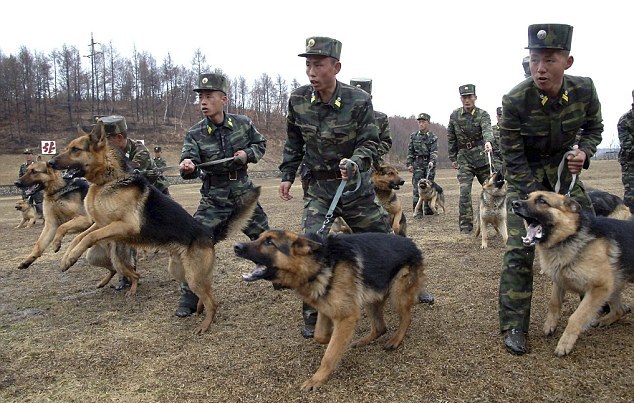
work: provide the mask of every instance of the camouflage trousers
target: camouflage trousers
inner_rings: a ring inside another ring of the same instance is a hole
[[[490,170],[488,165],[477,167],[467,164],[459,163],[459,166],[457,178],[460,186],[459,209],[459,227],[462,232],[462,230],[471,231],[473,228],[473,215],[472,196],[471,198],[473,180],[475,176],[481,185],[483,184],[490,174]]]
[[[501,332],[511,329],[517,329],[527,333],[529,328],[533,283],[533,266],[535,254],[534,247],[528,247],[523,244],[522,238],[526,233],[526,228],[523,219],[512,212],[511,205],[512,201],[520,199],[519,194],[516,190],[509,187],[507,194],[507,227],[509,236],[503,258],[499,289],[499,322]],[[585,210],[593,211],[591,202],[582,183],[577,181],[571,193],[571,197],[578,201]],[[552,191],[552,189],[544,188],[540,189]]]
[[[434,180],[436,171],[435,166],[431,169],[427,166],[423,167],[415,167],[412,176],[412,182],[413,188],[412,195],[413,193],[412,206],[412,211],[413,211],[418,201],[419,197],[418,182],[422,179],[426,178],[433,181]],[[427,203],[425,203],[425,215],[431,215],[432,213],[431,209]]]
[[[630,209],[634,214],[634,166],[628,163],[621,164],[622,176],[622,182],[624,186],[624,194],[623,198],[624,202]]]
[[[228,220],[234,210],[240,206],[243,195],[248,191],[254,187],[250,179],[246,177],[237,181],[232,181],[225,185],[214,186],[201,190],[202,197],[197,210],[194,214],[194,218],[213,231],[220,226],[228,224]],[[252,240],[256,239],[262,232],[269,229],[268,218],[260,204],[258,203],[251,218],[242,232]],[[181,283],[181,290],[191,291],[186,283]]]

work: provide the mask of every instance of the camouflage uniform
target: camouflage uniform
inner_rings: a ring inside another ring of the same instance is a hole
[[[492,156],[493,171],[499,171],[503,169],[503,163],[500,148],[500,128],[499,124],[496,124],[491,127],[493,136],[492,149],[493,149]],[[502,112],[502,108],[498,107],[496,110],[496,114],[501,117]]]
[[[153,159],[154,165],[158,168],[163,168],[167,166],[167,164],[166,160],[159,155],[160,156],[155,155]],[[154,150],[155,154],[160,153],[161,151],[161,147],[154,147]]]
[[[632,109],[623,115],[619,119],[617,127],[620,144],[619,161],[621,165],[622,175],[622,180],[624,187],[624,202],[634,213],[634,104],[633,102]],[[634,90],[632,94],[634,100]]]
[[[484,146],[487,141],[493,143],[490,116],[486,111],[476,107],[470,113],[462,107],[454,110],[450,116],[448,128],[448,152],[450,161],[459,163],[457,177],[460,184],[459,217],[459,225],[461,232],[471,232],[473,228],[473,211],[471,193],[474,176],[482,184],[490,174],[489,166]],[[475,94],[475,86],[471,84],[459,86],[460,96]]]
[[[350,183],[345,190],[352,190],[357,180],[361,181],[359,189],[350,195],[342,195],[334,211],[334,216],[341,216],[354,232],[391,232],[387,213],[378,202],[370,178],[370,168],[376,156],[379,137],[370,95],[363,90],[337,81],[334,93],[329,101],[322,101],[318,92],[310,85],[301,86],[292,92],[289,98],[287,120],[287,138],[283,154],[283,160],[279,168],[282,173],[282,181],[294,182],[297,170],[302,161],[306,164],[310,177],[304,198],[304,206],[302,218],[302,228],[306,234],[318,232],[324,223],[326,214],[340,182],[339,161],[346,157],[357,164],[359,173]],[[338,60],[342,42],[326,37],[311,37],[306,40],[307,46],[306,52],[298,56],[320,55],[332,57]],[[314,326],[316,319],[316,311],[304,303],[303,312],[306,326]],[[333,220],[325,225],[324,234],[328,233]],[[312,337],[311,333],[304,333],[304,337]]]
[[[412,207],[412,211],[418,202],[419,194],[417,185],[420,179],[427,178],[433,181],[435,177],[436,168],[438,153],[438,137],[430,131],[423,133],[419,130],[410,134],[406,166],[413,168],[412,177],[413,192]],[[430,115],[425,113],[419,113],[417,120],[419,121],[423,120],[430,121]],[[425,202],[425,214],[433,214],[429,205]],[[429,165],[430,161],[432,164],[431,168]]]
[[[584,168],[589,167],[589,161],[601,139],[603,128],[600,103],[592,80],[588,78],[564,75],[562,87],[557,99],[551,99],[537,88],[532,80],[524,80],[503,97],[503,115],[501,131],[501,149],[506,168],[506,178],[508,182],[507,207],[515,200],[525,199],[530,192],[538,190],[553,191],[558,178],[557,171],[564,154],[576,144],[587,156]],[[513,329],[526,333],[529,327],[533,274],[534,248],[523,245],[521,237],[526,232],[523,220],[509,209],[507,225],[509,237],[503,261],[499,293],[499,319],[501,331]],[[592,211],[592,206],[582,182],[578,178],[571,192],[571,197],[578,201],[585,210]],[[541,24],[529,27],[529,43],[534,41],[530,33],[542,28],[546,32],[565,30],[567,26]],[[563,169],[561,181],[561,193],[567,192],[573,177],[568,170]]]
[[[29,196],[26,195],[26,189],[22,187],[21,192],[23,201],[28,199],[28,202],[36,208],[37,213],[41,215],[43,213],[42,206],[44,195],[43,190],[40,190]],[[18,178],[22,177],[26,172],[27,168],[35,161],[32,160],[29,162],[26,161],[20,165],[19,169]],[[28,148],[22,153],[26,155],[31,154],[32,156],[32,151]]]

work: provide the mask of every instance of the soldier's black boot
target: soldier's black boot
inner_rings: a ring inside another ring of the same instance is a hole
[[[510,329],[505,332],[503,337],[506,350],[515,355],[522,355],[527,352],[526,339],[526,334],[522,330],[516,329]]]
[[[426,290],[422,290],[418,295],[418,299],[420,303],[425,303],[431,305],[433,305],[435,301],[434,296]]]
[[[317,320],[317,311],[311,306],[303,302],[302,311],[304,324],[300,330],[301,333],[304,338],[313,338],[314,336],[315,327]]]
[[[113,288],[117,291],[120,291],[130,287],[131,286],[131,282],[130,281],[126,276],[120,275],[119,278],[119,283]]]
[[[180,295],[179,299],[178,306],[174,314],[179,317],[186,317],[192,315],[192,313],[196,312],[199,298],[192,292],[186,284],[181,284],[180,291]]]

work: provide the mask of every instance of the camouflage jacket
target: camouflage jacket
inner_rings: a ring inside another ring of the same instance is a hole
[[[462,164],[467,164],[476,167],[480,167],[488,164],[484,150],[484,143],[489,142],[493,143],[493,135],[491,129],[491,122],[489,114],[482,109],[475,107],[471,113],[465,111],[463,107],[454,110],[450,116],[448,128],[448,154],[450,161]],[[466,145],[473,142],[481,142],[482,144],[469,148],[465,148]]]
[[[620,142],[619,161],[622,164],[628,163],[634,161],[634,103],[632,109],[620,117],[617,125],[619,142]]]
[[[431,161],[435,166],[438,155],[438,137],[430,131],[423,133],[419,130],[410,135],[407,158],[406,162],[406,166],[411,166],[415,168],[427,168],[428,163]]]
[[[387,115],[383,113],[378,111],[374,111],[375,122],[378,127],[379,139],[379,143],[377,149],[377,155],[375,159],[375,163],[379,164],[383,162],[383,156],[388,153],[392,146],[392,139],[389,124],[389,120]]]
[[[323,102],[316,91],[309,85],[302,86],[293,91],[289,99],[287,119],[287,138],[283,154],[283,160],[279,167],[282,174],[282,181],[294,181],[298,167],[303,160],[311,171],[338,171],[339,160],[347,157],[356,163],[362,172],[368,171],[377,153],[377,146],[379,142],[378,128],[375,122],[374,112],[369,94],[362,90],[337,81],[335,92],[329,102]]]
[[[491,142],[493,150],[494,153],[500,151],[500,126],[496,124],[492,126],[492,133],[493,141]]]
[[[557,170],[565,152],[570,151],[575,144],[586,153],[587,159],[584,168],[588,168],[589,160],[594,154],[601,139],[603,128],[600,103],[592,79],[565,75],[561,91],[557,99],[550,99],[537,88],[532,80],[526,80],[519,84],[503,97],[503,115],[501,125],[501,150],[507,169],[507,177],[510,186],[514,187],[522,196],[539,189],[541,184],[549,184],[552,190],[557,182]],[[572,178],[567,169],[562,176],[562,188],[567,187]]]
[[[128,160],[128,164],[134,169],[141,171],[150,183],[161,191],[170,185],[164,176],[155,172],[156,167],[147,148],[141,141],[133,140],[128,138],[125,150],[123,152],[125,156]]]
[[[216,126],[206,117],[190,128],[186,134],[183,145],[180,160],[189,159],[196,165],[202,163],[214,161],[234,156],[236,151],[243,150],[247,153],[247,163],[257,163],[265,153],[266,147],[266,139],[261,135],[247,116],[225,113],[222,125]],[[246,167],[238,160],[234,160],[203,168],[203,172],[215,174],[229,173]],[[180,175],[185,179],[195,178],[202,173],[197,169],[194,173]]]
[[[161,157],[154,157],[153,160],[154,163],[157,168],[162,168],[167,166],[167,164],[166,160]]]
[[[33,163],[35,161],[33,161],[30,163],[24,162],[20,165],[19,170],[18,178],[22,177],[25,174],[27,169],[29,165]]]

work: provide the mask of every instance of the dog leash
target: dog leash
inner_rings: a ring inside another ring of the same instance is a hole
[[[491,154],[493,153],[490,151],[486,151],[490,170],[490,175],[494,174],[493,173],[493,167]]]
[[[351,174],[353,164],[356,168],[355,172],[355,177],[357,180],[357,185],[355,189],[351,191],[343,192],[348,180],[342,179],[334,196],[327,213],[324,221],[321,227],[317,233],[320,237],[323,237],[323,233],[326,227],[331,221],[335,209],[342,195],[347,196],[352,193],[356,192],[359,188],[361,184],[360,173],[357,164],[351,160],[347,160],[345,164],[345,168],[348,174],[349,179]]]
[[[577,155],[576,147],[574,150],[566,152],[563,157],[558,167],[557,174],[557,181],[554,190],[558,194],[561,187],[561,177],[564,167],[566,164],[568,155],[573,157]],[[577,178],[577,174],[572,174],[572,179],[566,196],[570,196],[572,190],[575,184]]]
[[[429,179],[430,173],[431,175],[431,170],[433,167],[433,162],[430,161],[428,164],[428,167],[426,177],[425,179]]]
[[[154,169],[144,170],[137,170],[138,172],[143,174],[150,173],[160,173],[164,171],[173,170],[179,170],[181,166],[177,165],[175,166],[158,167]],[[220,164],[226,162],[233,161],[236,157],[228,157],[222,159],[201,163],[194,166],[201,168]]]

